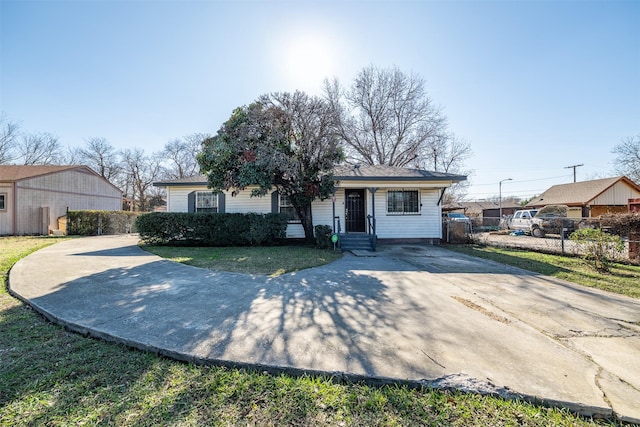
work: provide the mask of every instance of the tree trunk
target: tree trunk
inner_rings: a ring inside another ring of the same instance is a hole
[[[296,207],[296,210],[301,221],[304,230],[305,236],[305,241],[311,244],[315,243],[315,240],[312,214],[311,203],[304,206]]]

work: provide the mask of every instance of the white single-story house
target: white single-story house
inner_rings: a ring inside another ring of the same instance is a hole
[[[105,210],[118,211],[122,210],[122,191],[87,166],[75,165],[68,166],[22,165],[0,165],[0,235],[45,235],[58,229],[58,218],[65,215],[67,210]]]
[[[442,234],[441,203],[445,190],[453,184],[466,180],[465,176],[414,169],[383,166],[338,166],[334,169],[335,187],[335,196],[325,200],[317,200],[312,203],[313,226],[321,224],[332,226],[335,232],[344,235],[354,234],[375,235],[379,239],[390,241],[419,241],[433,243],[439,242]],[[287,199],[276,191],[265,197],[250,197],[250,188],[233,196],[228,192],[214,193],[207,188],[207,179],[202,176],[153,183],[158,187],[165,188],[167,193],[167,212],[279,213],[285,212],[291,215],[286,237],[304,238],[304,231]]]

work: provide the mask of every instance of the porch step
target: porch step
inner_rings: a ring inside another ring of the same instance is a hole
[[[371,235],[365,234],[341,234],[339,237],[340,247],[343,251],[356,250],[364,250],[373,251],[373,240]]]

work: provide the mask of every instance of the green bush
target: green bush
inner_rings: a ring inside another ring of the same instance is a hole
[[[323,249],[327,249],[332,247],[331,237],[333,233],[331,226],[327,225],[316,225],[315,229],[316,247]]]
[[[142,240],[148,244],[167,245],[208,246],[252,246],[277,244],[286,237],[287,220],[286,216],[281,214],[231,213],[166,213],[146,213],[138,217],[136,226]]]
[[[621,255],[624,250],[624,244],[621,237],[607,233],[598,228],[583,228],[576,231],[570,235],[570,240],[574,241],[583,250],[585,260],[598,271],[607,272],[612,261],[615,257]]]
[[[125,234],[127,233],[137,232],[135,224],[138,213],[121,211],[82,210],[84,211],[67,211],[67,235],[74,235],[89,236],[102,235]]]

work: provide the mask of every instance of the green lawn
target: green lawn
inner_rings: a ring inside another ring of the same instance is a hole
[[[612,264],[609,273],[598,272],[587,264],[583,259],[574,257],[546,254],[523,250],[474,245],[447,245],[448,249],[474,256],[495,261],[584,285],[640,299],[640,266],[620,264],[616,263]]]
[[[307,246],[243,247],[181,247],[140,245],[143,249],[170,260],[190,265],[215,270],[274,276],[326,264],[342,257],[341,251],[322,250]]]
[[[18,259],[39,248],[58,241],[50,238],[0,238],[0,426],[66,426],[89,425],[144,426],[168,425],[177,426],[213,425],[226,426],[308,426],[573,426],[618,425],[614,422],[581,418],[559,409],[550,409],[520,402],[457,392],[416,390],[393,386],[373,387],[357,384],[337,384],[325,378],[277,376],[226,368],[195,366],[71,333],[46,321],[18,300],[8,294],[5,283],[8,270]]]

